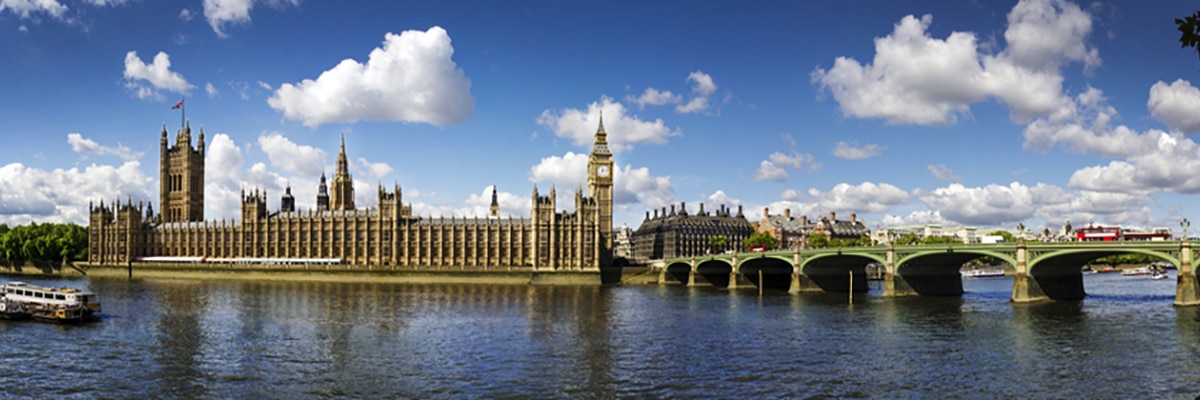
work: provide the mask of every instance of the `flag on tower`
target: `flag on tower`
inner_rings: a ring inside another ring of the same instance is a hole
[[[171,109],[178,109],[182,107],[184,103],[184,101],[181,97],[181,100],[172,107]]]

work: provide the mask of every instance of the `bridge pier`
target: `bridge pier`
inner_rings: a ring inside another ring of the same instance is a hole
[[[1193,260],[1190,241],[1185,240],[1180,243],[1181,248],[1180,255],[1180,265],[1178,267],[1178,271],[1175,306],[1193,306],[1200,305],[1200,297],[1197,296],[1200,291],[1200,283],[1198,281],[1193,268]]]
[[[1017,243],[1016,257],[1015,257],[1016,263],[1015,268],[1013,292],[1011,301],[1017,303],[1027,303],[1048,300],[1049,298],[1044,292],[1034,277],[1029,274],[1029,270],[1027,262],[1027,254],[1026,244],[1022,241]]]
[[[904,278],[893,273],[890,268],[884,275],[883,280],[883,297],[900,297],[917,296],[919,295]]]

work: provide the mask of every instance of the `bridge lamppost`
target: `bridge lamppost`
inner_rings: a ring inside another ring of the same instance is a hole
[[[1025,227],[1023,223],[1018,223],[1017,227],[1018,233],[1018,242],[1023,241],[1024,237]]]
[[[1190,224],[1190,221],[1185,217],[1181,220],[1180,225],[1183,231],[1183,235],[1181,239],[1182,240],[1188,240],[1187,231]]]

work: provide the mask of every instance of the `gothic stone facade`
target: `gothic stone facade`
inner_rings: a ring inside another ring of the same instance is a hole
[[[612,263],[612,157],[601,120],[588,162],[587,195],[580,189],[574,193],[574,211],[557,211],[556,190],[543,197],[534,186],[531,212],[528,218],[498,218],[495,195],[490,217],[424,217],[412,215],[411,205],[404,205],[399,185],[389,190],[379,186],[377,206],[361,209],[354,207],[353,181],[348,169],[343,139],[331,188],[327,188],[322,175],[316,210],[296,211],[289,187],[282,196],[281,211],[267,212],[266,191],[243,192],[240,221],[207,221],[203,220],[204,135],[193,148],[188,125],[177,133],[175,144],[169,148],[165,126],[161,138],[160,214],[155,214],[152,206],[130,201],[91,205],[89,223],[89,263],[125,265],[145,257],[203,257],[207,259],[319,259],[336,259],[343,264],[410,267],[445,267],[527,266],[540,270],[594,270]]]
[[[657,209],[652,216],[648,211],[645,219],[633,234],[632,241],[634,263],[641,263],[668,258],[699,256],[711,253],[709,238],[715,235],[723,235],[726,239],[726,246],[717,252],[736,251],[741,248],[743,241],[755,232],[753,226],[744,216],[740,205],[735,216],[729,208],[722,205],[713,215],[704,211],[703,203],[699,205],[699,213],[690,216],[685,204],[681,203],[677,214],[675,206],[671,204],[669,215],[665,207],[660,215]]]

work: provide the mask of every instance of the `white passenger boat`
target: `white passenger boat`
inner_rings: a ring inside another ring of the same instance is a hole
[[[964,278],[983,278],[1004,277],[1005,273],[1003,269],[975,269],[973,270],[966,270],[960,272]]]
[[[39,319],[64,322],[77,322],[94,319],[100,310],[100,305],[97,293],[70,288],[55,288],[36,286],[21,282],[9,282],[0,286],[0,303],[4,309],[0,311],[6,318],[19,319],[27,313],[31,317]]]
[[[1152,270],[1148,267],[1138,267],[1140,268],[1128,269],[1122,271],[1121,276],[1133,276],[1150,275]]]

